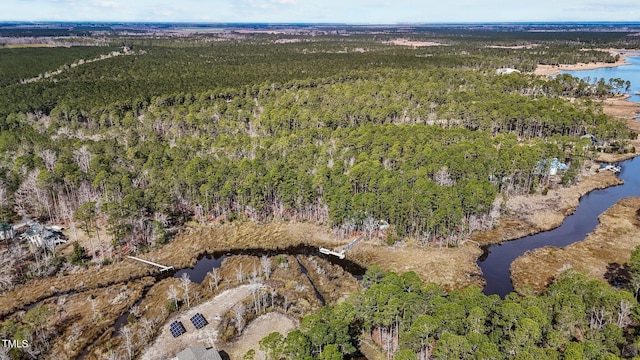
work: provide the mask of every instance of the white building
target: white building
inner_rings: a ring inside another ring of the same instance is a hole
[[[0,240],[9,240],[14,238],[15,234],[14,227],[11,225],[7,223],[0,223]]]
[[[51,248],[55,246],[66,242],[63,236],[58,229],[63,229],[59,227],[55,227],[49,228],[41,224],[30,221],[28,224],[30,226],[29,230],[25,234],[26,238],[33,244],[39,247],[44,247]]]

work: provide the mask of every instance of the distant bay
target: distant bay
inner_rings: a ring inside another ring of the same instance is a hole
[[[620,78],[626,81],[629,80],[631,84],[630,94],[631,96],[629,100],[636,102],[640,102],[640,95],[635,93],[640,93],[640,56],[630,56],[625,59],[630,64],[616,67],[601,68],[590,70],[562,71],[561,74],[569,74],[578,78],[585,78],[589,77],[593,80],[603,78],[607,83],[610,78]]]

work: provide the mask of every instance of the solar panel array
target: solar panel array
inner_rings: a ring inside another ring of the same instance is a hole
[[[201,313],[197,313],[190,319],[196,329],[199,329],[207,325],[208,323],[207,321]]]
[[[186,330],[182,323],[179,321],[174,321],[170,326],[170,330],[174,338],[176,338],[186,332]]]

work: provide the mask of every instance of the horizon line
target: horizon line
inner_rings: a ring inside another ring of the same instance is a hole
[[[640,21],[636,20],[623,21],[601,20],[582,20],[578,21],[574,20],[532,21],[453,21],[431,22],[411,22],[377,23],[341,22],[232,22],[183,21],[178,20],[174,21],[154,21],[142,20],[138,21],[130,20],[0,20],[0,24],[91,24],[172,24],[181,25],[185,24],[202,25],[277,25],[281,26],[290,25],[300,25],[359,26],[414,26],[437,25],[557,25],[561,24],[584,25],[616,24],[623,25],[640,25]]]

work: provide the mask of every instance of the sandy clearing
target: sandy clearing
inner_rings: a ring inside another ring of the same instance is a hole
[[[433,41],[414,41],[407,39],[396,39],[385,42],[387,44],[391,44],[401,46],[420,47],[441,46],[445,46],[446,44],[441,43]]]
[[[154,342],[143,354],[140,358],[148,360],[165,359],[171,358],[184,349],[193,345],[201,343],[207,347],[215,346],[219,348],[218,332],[223,316],[233,308],[233,306],[242,301],[251,295],[253,289],[260,288],[261,284],[254,285],[242,285],[223,292],[206,302],[198,305],[187,310],[174,314],[168,318],[162,326],[161,334],[155,338]],[[181,321],[187,332],[177,338],[173,338],[169,330],[169,324],[176,320]],[[198,312],[202,314],[209,323],[202,329],[196,329],[189,319]]]
[[[540,46],[540,44],[537,44],[533,43],[535,44],[519,45],[510,46],[502,45],[489,45],[485,46],[488,48],[503,49],[532,49]]]
[[[284,337],[291,331],[297,328],[298,322],[286,315],[278,312],[270,312],[259,317],[250,323],[244,331],[239,339],[233,343],[221,345],[221,349],[226,351],[229,355],[231,359],[241,359],[244,354],[251,349],[255,350],[257,354],[261,353],[259,349],[259,341],[261,340],[272,332],[280,332]]]

